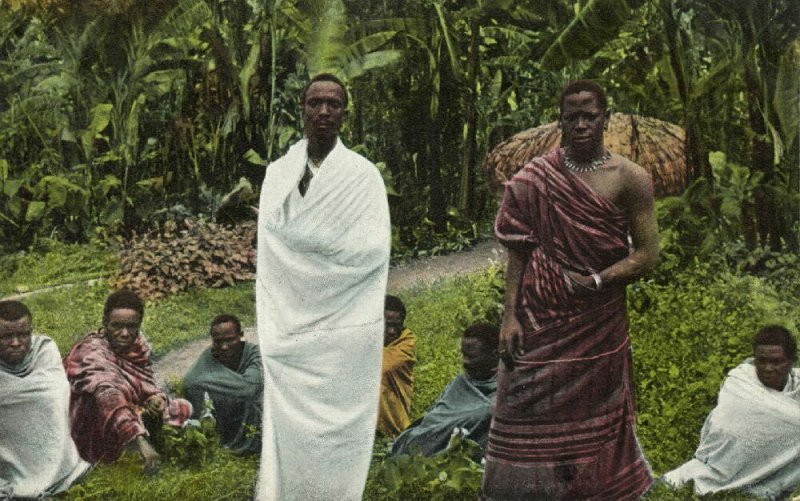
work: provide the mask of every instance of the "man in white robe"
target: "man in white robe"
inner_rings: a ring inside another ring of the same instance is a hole
[[[358,500],[362,495],[371,457],[378,405],[383,337],[383,305],[387,278],[391,236],[387,198],[381,175],[371,162],[346,148],[337,137],[347,103],[346,89],[335,76],[324,74],[313,78],[302,94],[306,138],[293,145],[286,155],[268,166],[260,197],[256,294],[258,331],[265,373],[265,395],[262,434],[262,450],[256,500]]]
[[[58,349],[49,337],[31,334],[31,314],[25,305],[17,301],[1,301],[0,306],[0,499],[45,497],[64,491],[87,470],[89,464],[81,460],[70,434],[68,415],[70,391]]]
[[[782,499],[800,485],[800,370],[791,367],[797,360],[797,344],[791,333],[783,327],[769,326],[760,330],[754,341],[754,356],[730,371],[722,386],[717,405],[710,413],[701,431],[700,443],[693,459],[664,475],[664,480],[675,488],[693,480],[696,493],[701,495],[730,490],[739,490],[763,499]]]

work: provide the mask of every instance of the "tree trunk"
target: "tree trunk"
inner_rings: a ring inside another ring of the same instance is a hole
[[[472,20],[470,24],[471,34],[468,62],[467,87],[465,109],[466,115],[464,144],[461,174],[461,182],[459,196],[459,211],[466,217],[472,217],[474,205],[474,175],[476,168],[475,163],[477,118],[475,101],[477,97],[477,77],[479,60],[480,38],[480,26],[477,20]]]

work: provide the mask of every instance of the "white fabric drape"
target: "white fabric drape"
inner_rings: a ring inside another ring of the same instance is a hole
[[[70,392],[60,355],[54,342],[46,336],[33,336],[30,351],[24,360],[16,366],[8,366],[0,362],[0,498],[13,492],[14,497],[36,497],[54,494],[66,489],[90,466],[81,460],[70,434],[68,415]]]
[[[388,269],[391,235],[386,191],[380,174],[371,162],[344,147],[340,140],[321,165],[303,198],[297,189],[307,162],[307,140],[302,140],[291,147],[287,154],[267,167],[259,208],[256,294],[258,331],[265,371],[263,446],[256,497],[260,500],[360,500],[369,466],[377,414],[383,335],[383,307]]]
[[[676,469],[664,475],[664,480],[677,488],[692,479],[698,495],[724,490],[739,489],[762,498],[771,499],[800,485],[800,370],[794,368],[785,389],[780,392],[765,387],[757,378],[755,367],[747,361],[729,372],[720,392],[718,404],[708,416],[701,431],[700,443],[693,459]]]

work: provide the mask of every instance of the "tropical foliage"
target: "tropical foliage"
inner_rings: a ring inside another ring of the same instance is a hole
[[[495,202],[477,166],[491,146],[518,131],[550,121],[557,116],[556,96],[563,82],[578,77],[596,78],[609,89],[615,110],[641,113],[685,126],[690,179],[704,179],[706,194],[719,197],[709,151],[721,151],[729,163],[747,167],[748,192],[739,202],[741,236],[749,247],[799,245],[791,230],[798,220],[798,96],[800,92],[800,4],[791,1],[563,0],[523,3],[506,0],[272,0],[48,1],[1,0],[0,5],[0,232],[4,248],[26,248],[44,235],[74,241],[149,230],[167,220],[214,213],[215,203],[245,182],[259,187],[267,160],[276,159],[300,133],[299,94],[309,74],[333,70],[349,84],[352,104],[344,139],[379,164],[390,188],[396,252],[410,254],[422,248],[446,250],[448,238],[473,240],[482,234]],[[229,222],[253,217],[248,210],[229,213]]]

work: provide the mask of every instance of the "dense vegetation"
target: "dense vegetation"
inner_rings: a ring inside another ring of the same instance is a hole
[[[80,242],[139,231],[196,214],[225,223],[253,216],[248,208],[263,177],[264,161],[275,159],[300,135],[299,93],[309,74],[333,70],[347,81],[353,101],[343,135],[348,143],[378,163],[390,187],[396,254],[413,254],[422,250],[455,248],[479,235],[494,207],[478,166],[489,148],[512,133],[555,119],[557,91],[569,78],[594,77],[609,89],[614,110],[640,113],[678,123],[686,128],[689,179],[703,181],[702,193],[717,194],[707,152],[722,151],[732,163],[748,167],[746,191],[736,207],[723,202],[715,211],[741,213],[741,233],[750,249],[763,244],[777,250],[783,240],[797,248],[791,229],[798,219],[798,91],[800,84],[800,4],[790,0],[579,0],[549,0],[530,4],[503,0],[408,0],[400,3],[374,0],[298,0],[257,2],[253,0],[91,0],[0,0],[0,242],[8,250],[24,249],[45,235]]]
[[[394,260],[460,249],[485,236],[496,206],[479,166],[488,149],[513,133],[557,119],[557,94],[565,81],[588,76],[607,87],[614,111],[637,112],[685,127],[688,187],[681,195],[658,201],[662,262],[653,277],[629,287],[640,439],[657,474],[689,458],[725,372],[749,354],[748,338],[760,324],[775,321],[796,330],[800,325],[800,2],[789,0],[548,0],[530,3],[510,0],[275,0],[0,0],[0,296],[74,283],[72,288],[53,288],[25,299],[34,312],[34,328],[55,338],[63,354],[80,335],[97,327],[110,278],[118,284],[140,280],[162,297],[148,302],[144,329],[158,355],[205,334],[212,314],[226,310],[253,324],[253,292],[249,278],[253,211],[266,161],[276,159],[301,135],[300,92],[309,75],[331,70],[347,81],[352,105],[342,134],[346,143],[379,164],[390,193]],[[503,269],[493,266],[487,273],[403,292],[419,351],[413,412],[419,416],[459,369],[458,334],[470,321],[498,319]],[[214,452],[208,463],[186,469],[169,464],[153,480],[142,477],[137,457],[97,469],[66,497],[77,499],[248,499],[257,461]],[[470,444],[458,441],[448,457],[397,463],[384,460],[385,444],[377,444],[367,492],[367,499],[474,499],[481,469],[466,459]],[[651,499],[688,499],[689,492],[673,493],[659,485]],[[179,253],[169,245],[178,238],[187,238]]]

